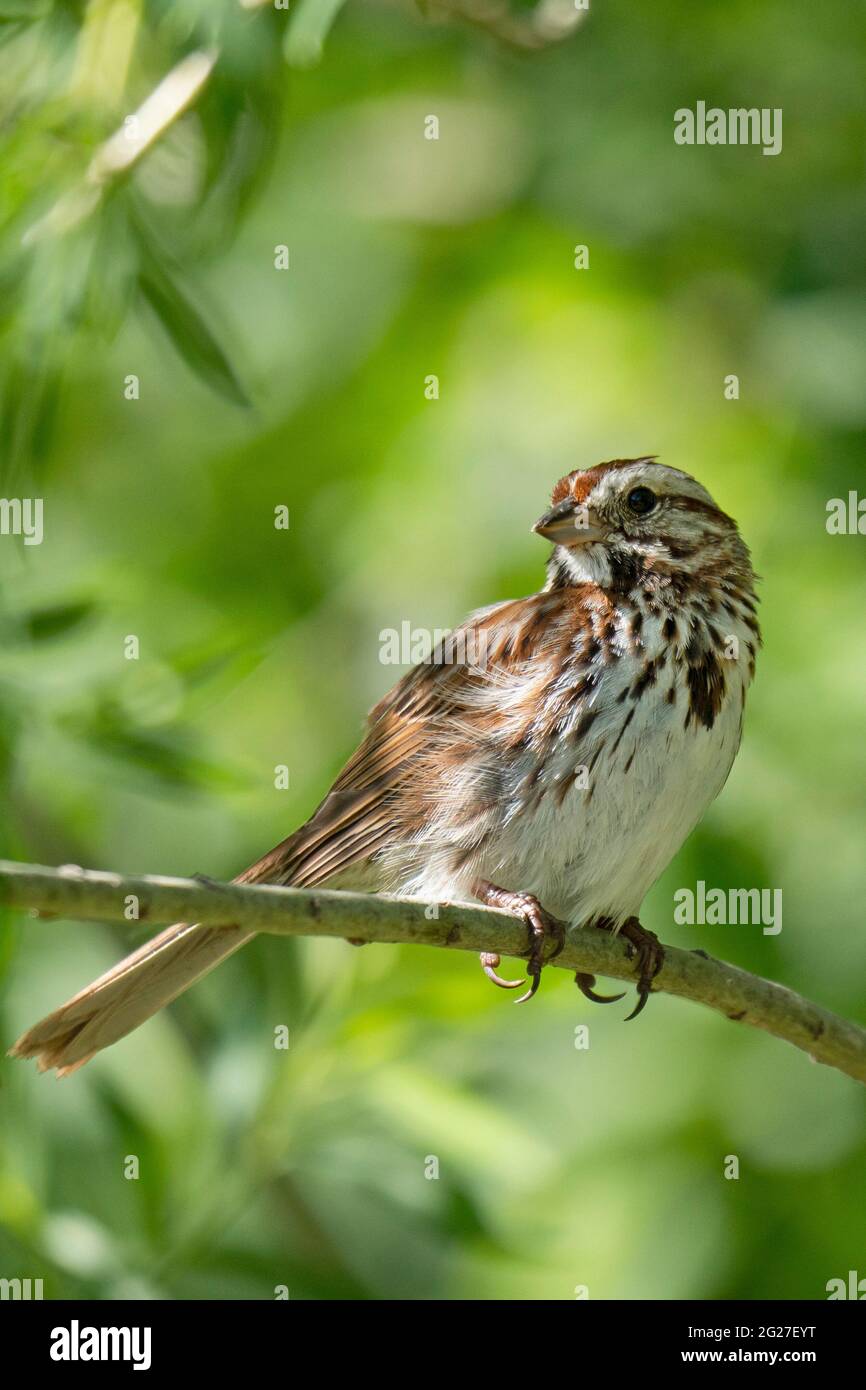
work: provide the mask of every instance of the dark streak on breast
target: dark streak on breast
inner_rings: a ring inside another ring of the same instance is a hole
[[[688,666],[687,673],[687,682],[689,693],[689,705],[685,719],[685,728],[692,720],[711,730],[722,706],[725,689],[725,678],[719,659],[713,651],[700,648],[693,637],[686,650]]]
[[[647,661],[641,674],[632,685],[630,693],[632,699],[639,700],[647,688],[651,687],[656,681],[659,669],[663,664],[663,658],[657,657]]]
[[[586,710],[581,715],[571,735],[572,742],[576,743],[580,741],[588,731],[598,716],[599,710]]]
[[[618,748],[622,738],[634,717],[636,711],[636,707],[632,707],[628,713],[622,725],[615,741],[611,749],[611,756],[615,753]]]

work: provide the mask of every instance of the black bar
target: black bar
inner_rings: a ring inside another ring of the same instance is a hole
[[[725,1302],[611,1302],[573,1301],[558,1303],[408,1303],[279,1301],[267,1302],[0,1302],[0,1334],[5,1355],[21,1368],[58,1376],[133,1373],[136,1360],[141,1365],[137,1376],[193,1371],[225,1377],[284,1368],[288,1376],[300,1370],[299,1353],[331,1370],[341,1351],[355,1360],[358,1372],[400,1352],[404,1379],[429,1378],[439,1363],[448,1375],[487,1352],[500,1369],[514,1368],[522,1354],[571,1364],[576,1373],[602,1353],[604,1363],[617,1371],[685,1369],[763,1367],[769,1371],[797,1364],[826,1374],[859,1361],[865,1328],[858,1300]],[[106,1359],[88,1359],[95,1350]]]

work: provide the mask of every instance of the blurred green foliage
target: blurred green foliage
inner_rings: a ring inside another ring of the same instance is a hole
[[[864,1020],[864,538],[826,534],[826,500],[863,487],[866,355],[863,11],[842,0],[647,6],[597,0],[572,34],[531,51],[433,5],[426,14],[401,0],[301,0],[288,11],[207,0],[0,0],[2,495],[44,498],[45,543],[0,537],[0,854],[43,862],[230,877],[307,816],[356,742],[365,712],[399,674],[378,661],[383,627],[447,627],[473,607],[538,587],[545,553],[527,531],[561,472],[605,458],[651,452],[696,473],[740,522],[763,578],[765,640],[741,754],[725,792],[647,901],[643,920],[676,944],[700,946],[799,989],[848,1016]],[[0,1276],[44,1277],[47,1297],[270,1298],[281,1284],[296,1298],[570,1298],[584,1284],[593,1298],[823,1297],[826,1280],[866,1266],[863,1093],[779,1042],[665,998],[628,1029],[551,971],[534,1005],[515,1011],[468,959],[430,951],[261,940],[153,1021],[62,1085],[5,1061],[0,1102]],[[145,931],[5,918],[0,939],[4,1043],[143,938]],[[100,148],[184,58],[218,54],[192,103],[122,173],[97,179]],[[783,108],[784,152],[674,145],[673,111],[696,103]],[[673,927],[673,890],[701,879],[711,886],[782,887],[784,929]],[[290,792],[272,787],[278,763],[290,766]],[[590,270],[574,270],[574,245],[590,247]],[[723,1179],[727,1154],[740,1156],[740,1180]],[[578,1023],[590,1022],[590,1050],[573,1045]],[[141,639],[140,661],[123,659],[128,634]],[[740,376],[740,399],[724,399],[726,374]],[[277,505],[290,507],[290,531],[274,530]],[[272,1046],[278,1025],[290,1027],[289,1051]],[[438,142],[422,136],[429,113],[440,119]],[[139,1157],[140,1178],[124,1178],[125,1156]],[[504,17],[532,24],[531,5]]]

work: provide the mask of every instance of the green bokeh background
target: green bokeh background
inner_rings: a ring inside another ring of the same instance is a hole
[[[649,452],[696,474],[740,523],[762,577],[764,643],[740,756],[723,794],[648,898],[642,919],[668,941],[720,954],[866,1022],[863,682],[864,536],[827,534],[827,499],[862,490],[866,373],[864,15],[845,0],[648,6],[597,0],[569,35],[528,52],[444,9],[422,14],[406,0],[301,1],[288,12],[229,3],[0,3],[0,90],[5,138],[0,210],[3,495],[44,497],[45,543],[0,539],[0,855],[149,873],[232,875],[307,817],[358,740],[365,712],[401,673],[378,660],[384,627],[448,628],[472,608],[539,587],[546,551],[529,531],[556,477],[575,466]],[[828,1279],[866,1270],[864,1091],[780,1042],[668,997],[624,1028],[624,1005],[597,1011],[556,971],[526,1009],[486,985],[472,958],[428,950],[257,940],[157,1018],[64,1083],[4,1060],[0,1093],[0,1277],[43,1277],[46,1296],[269,1299],[283,1285],[293,1298],[573,1299],[579,1285],[593,1298],[823,1298]],[[145,929],[37,921],[2,917],[2,1045],[146,937]],[[79,186],[94,150],[184,54],[214,42],[221,56],[198,101],[90,212],[61,227],[50,211]],[[784,109],[784,152],[674,145],[673,111],[697,102]],[[696,883],[783,889],[784,928],[674,926],[673,891]],[[523,35],[549,32],[527,5],[510,13]],[[274,789],[274,765],[290,768],[290,790]],[[290,507],[289,532],[273,528],[277,505]],[[140,660],[123,659],[127,635],[140,638]],[[575,245],[589,246],[589,270],[574,269]],[[440,119],[439,141],[422,138],[428,114]],[[740,399],[724,399],[727,374],[739,375]],[[276,1026],[290,1028],[289,1051],[273,1048]],[[124,399],[127,375],[139,376],[140,400]],[[578,1024],[589,1023],[590,1049],[575,1049]],[[725,1156],[739,1157],[739,1180],[724,1178]],[[290,249],[289,271],[273,268],[279,244]]]

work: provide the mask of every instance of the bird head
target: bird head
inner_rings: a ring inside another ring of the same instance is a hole
[[[583,470],[574,470],[558,481],[553,490],[550,509],[534,524],[533,531],[555,544],[551,563],[560,583],[595,582],[604,585],[635,581],[642,573],[703,572],[710,566],[748,563],[748,552],[739,537],[736,523],[719,508],[708,491],[688,473],[660,464],[650,457],[611,461]]]

